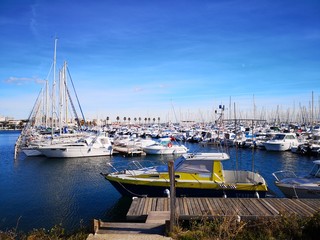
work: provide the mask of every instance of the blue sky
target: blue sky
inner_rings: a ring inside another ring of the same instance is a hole
[[[164,120],[199,120],[199,118],[210,118],[219,104],[235,104],[238,111],[244,115],[253,110],[253,101],[258,110],[272,110],[280,106],[282,110],[299,106],[309,106],[313,92],[317,105],[320,98],[320,1],[304,0],[184,0],[98,0],[94,1],[76,0],[23,0],[2,0],[0,4],[0,27],[1,31],[0,44],[0,116],[10,116],[16,118],[27,118],[49,72],[53,60],[54,38],[58,36],[57,57],[57,69],[61,67],[66,60],[86,118],[105,118],[109,116],[112,121],[117,117],[160,117]]]

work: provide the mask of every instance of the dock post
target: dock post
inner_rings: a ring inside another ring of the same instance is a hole
[[[174,162],[173,161],[169,161],[168,163],[168,167],[170,180],[170,217],[169,232],[171,233],[173,230],[175,219],[175,182],[174,166]]]
[[[101,225],[101,220],[99,219],[100,220],[94,219],[93,220],[93,232],[95,235],[98,231]]]

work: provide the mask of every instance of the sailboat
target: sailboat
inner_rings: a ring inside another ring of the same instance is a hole
[[[52,158],[65,158],[84,157],[107,156],[113,155],[113,150],[112,145],[106,133],[101,133],[95,136],[90,136],[83,138],[81,138],[75,142],[55,144],[52,144],[43,146],[39,146],[37,150],[47,157]]]
[[[102,133],[97,135],[93,135],[89,132],[81,131],[81,121],[85,122],[85,118],[66,62],[65,61],[62,68],[59,72],[59,80],[57,85],[56,76],[56,57],[57,39],[55,39],[53,66],[53,80],[51,94],[51,102],[49,101],[48,84],[46,80],[46,93],[44,98],[41,102],[39,96],[32,112],[29,118],[29,123],[33,123],[28,132],[33,132],[32,137],[25,136],[25,145],[21,148],[27,156],[44,155],[48,157],[78,157],[107,156],[113,154],[112,145],[106,133]],[[76,98],[82,119],[79,116],[71,97],[72,92]],[[67,132],[71,124],[78,127],[72,133]],[[50,127],[51,136],[43,137]],[[71,82],[73,92],[70,91],[67,82]],[[41,108],[40,103],[46,105]],[[49,118],[50,106],[51,108],[51,115]],[[40,122],[35,120],[40,118]]]

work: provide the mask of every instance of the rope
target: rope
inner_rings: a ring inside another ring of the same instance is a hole
[[[124,186],[123,185],[121,182],[117,181],[116,181],[119,185],[123,187],[126,191],[135,196],[140,197],[145,197],[148,195],[143,195],[137,194],[131,191]]]

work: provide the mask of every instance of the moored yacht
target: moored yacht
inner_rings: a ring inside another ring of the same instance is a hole
[[[222,162],[229,159],[229,155],[225,153],[200,153],[192,154],[190,153],[182,155],[174,161],[176,196],[199,197],[265,197],[268,189],[266,182],[260,174],[249,171],[239,170],[224,170]],[[159,165],[161,166],[140,168],[136,170],[128,170],[118,171],[110,173],[102,174],[120,193],[126,196],[164,196],[164,194],[170,187],[170,183],[167,165]]]
[[[82,138],[75,142],[64,143],[56,144],[52,144],[44,146],[40,146],[37,150],[47,157],[52,158],[63,158],[84,157],[105,156],[109,156],[113,154],[113,149],[110,140],[106,134],[100,134],[96,136],[91,136],[84,138]]]
[[[172,138],[168,137],[170,138],[164,138],[160,139],[160,141],[150,145],[146,146],[145,146],[142,148],[145,153],[148,154],[160,155],[175,154],[182,154],[187,153],[188,149],[188,148],[181,144],[182,145],[175,144],[173,140],[172,142]]]
[[[274,172],[273,175],[276,179],[275,184],[282,192],[286,197],[293,198],[320,198],[320,160],[313,161],[314,165],[311,171],[308,176],[302,177],[298,177],[291,171],[287,171],[285,170]]]
[[[298,146],[299,144],[299,142],[295,133],[277,133],[272,139],[265,142],[263,144],[267,151],[285,151],[290,150],[292,146]]]

